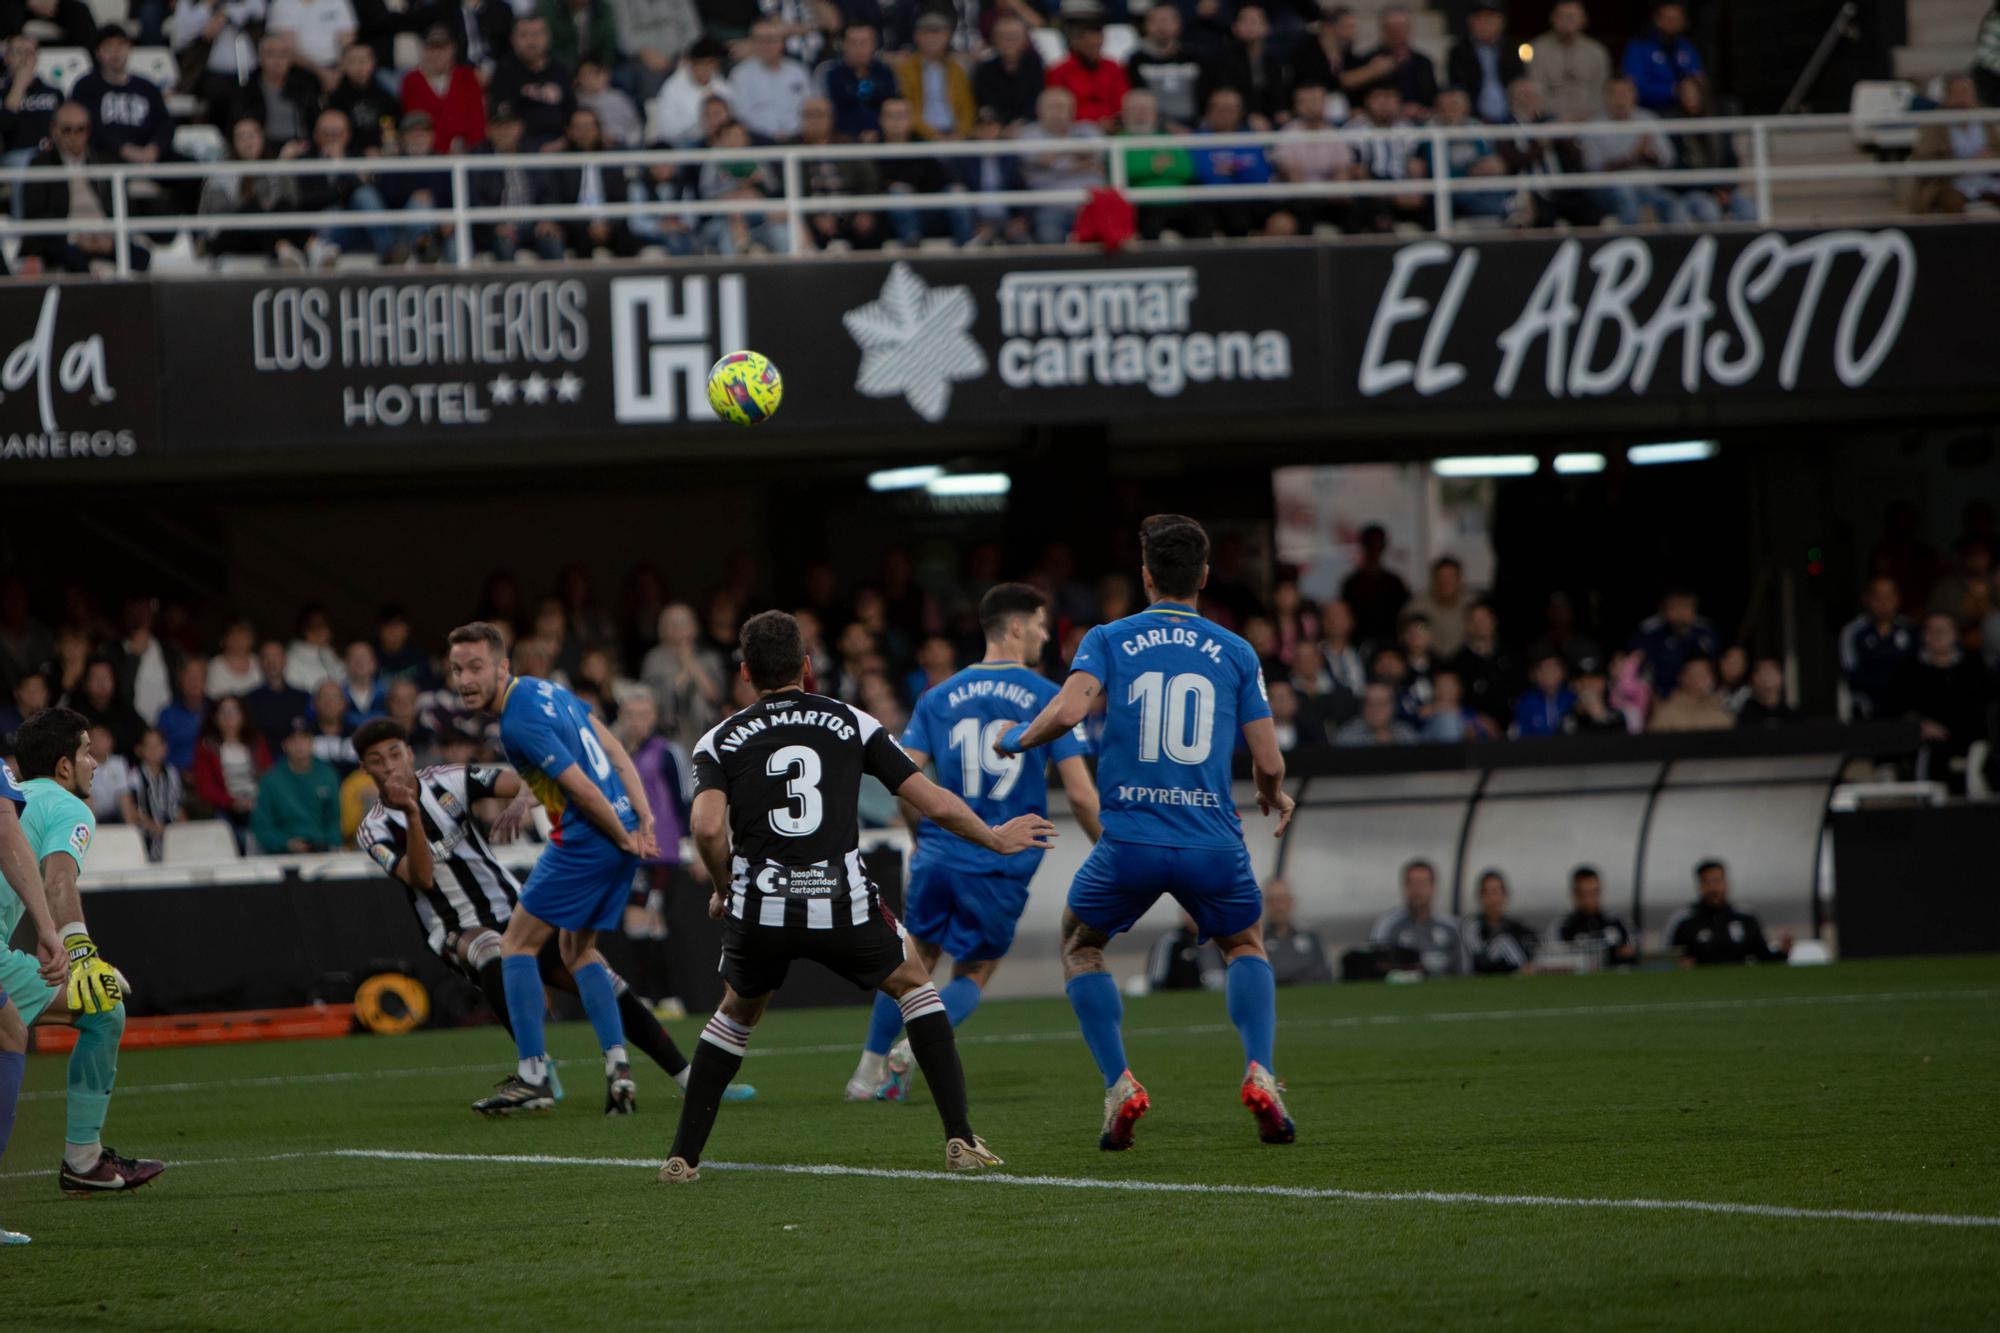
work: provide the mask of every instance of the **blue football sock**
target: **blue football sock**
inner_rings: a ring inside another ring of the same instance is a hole
[[[25,1072],[25,1055],[20,1052],[0,1052],[0,1156],[4,1156],[14,1126],[17,1103]]]
[[[902,1012],[897,1001],[878,991],[875,996],[864,1050],[872,1054],[885,1057],[903,1028]]]
[[[1230,962],[1226,974],[1226,998],[1229,1017],[1240,1033],[1247,1062],[1255,1062],[1274,1074],[1273,1057],[1276,1021],[1274,972],[1265,958],[1245,954]]]
[[[527,1061],[542,1059],[546,1054],[544,1034],[545,999],[537,959],[534,954],[515,954],[504,957],[502,966],[504,987],[509,1017],[514,1033],[520,1060]]]
[[[969,977],[957,977],[940,990],[940,996],[951,1024],[955,1028],[964,1022],[977,1008],[982,998],[982,988]]]
[[[573,971],[581,1002],[597,1036],[602,1050],[609,1052],[624,1045],[624,1034],[616,990],[607,967],[602,962],[592,962]]]
[[[1067,995],[1078,1018],[1084,1039],[1103,1076],[1107,1089],[1115,1084],[1127,1067],[1120,1026],[1122,1021],[1122,997],[1112,976],[1105,972],[1086,972],[1072,979],[1066,987]]]

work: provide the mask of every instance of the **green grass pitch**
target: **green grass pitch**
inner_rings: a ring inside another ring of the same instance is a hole
[[[1128,1004],[1129,1055],[1155,1101],[1132,1153],[1097,1152],[1100,1082],[1060,1000],[989,1004],[961,1031],[976,1124],[1021,1180],[924,1178],[942,1166],[941,1135],[926,1095],[907,1105],[842,1103],[863,1011],[773,1011],[745,1067],[761,1098],[723,1107],[702,1181],[675,1189],[654,1183],[679,1104],[664,1074],[642,1068],[640,1116],[607,1122],[588,1028],[552,1029],[571,1095],[553,1115],[487,1122],[466,1109],[512,1059],[498,1028],[374,1040],[126,1052],[107,1137],[121,1148],[181,1164],[133,1198],[64,1201],[53,1179],[62,1127],[63,1059],[38,1055],[0,1183],[0,1222],[35,1235],[32,1247],[0,1251],[0,1326],[206,1329],[1112,1327],[1994,1327],[2000,1282],[2000,958],[1826,967],[1324,988],[1281,993],[1278,1063],[1301,1134],[1292,1148],[1263,1147],[1235,1096],[1241,1054],[1218,995],[1160,996]],[[340,1149],[580,1159],[532,1164],[334,1156]],[[1770,1206],[1779,1212],[1603,1206],[1642,1199]],[[732,1167],[831,1164],[881,1173],[827,1176]],[[1230,1190],[1109,1189],[1075,1182],[1182,1183]]]

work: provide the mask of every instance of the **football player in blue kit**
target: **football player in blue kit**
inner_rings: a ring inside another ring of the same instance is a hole
[[[1247,642],[1198,614],[1195,601],[1208,576],[1209,539],[1198,523],[1178,514],[1146,519],[1141,532],[1147,610],[1088,632],[1072,660],[1070,674],[1057,696],[1030,724],[1001,736],[998,753],[1014,755],[1069,735],[1102,695],[1108,710],[1096,773],[1103,836],[1073,881],[1064,918],[1062,949],[1069,997],[1107,1090],[1101,1149],[1127,1149],[1150,1099],[1127,1065],[1122,1038],[1122,999],[1101,952],[1111,938],[1131,928],[1162,894],[1171,895],[1226,957],[1227,1013],[1242,1038],[1246,1066],[1240,1092],[1265,1143],[1290,1144],[1296,1136],[1274,1073],[1275,982],[1262,939],[1262,901],[1231,792],[1231,756],[1239,728],[1249,750],[1259,809],[1277,815],[1275,833],[1282,837],[1295,804],[1282,787],[1284,768],[1257,656]]]
[[[641,856],[657,856],[653,818],[632,760],[611,730],[568,690],[548,680],[514,676],[500,631],[490,624],[472,623],[449,635],[448,670],[453,687],[469,710],[497,714],[505,756],[550,816],[552,837],[523,886],[502,938],[502,979],[519,1058],[517,1071],[473,1107],[486,1115],[551,1109],[555,1100],[544,1036],[545,1002],[537,955],[553,930],[560,929],[559,948],[605,1056],[607,1115],[633,1113],[636,1101],[614,981],[595,945],[597,932],[618,927]]]
[[[1004,732],[1036,716],[1057,693],[1057,687],[1034,669],[1050,636],[1046,596],[1028,584],[998,584],[982,597],[978,613],[986,639],[985,658],[926,691],[916,703],[901,746],[920,769],[935,755],[938,784],[961,798],[988,824],[997,826],[1023,814],[1048,814],[1047,762],[1053,762],[1078,823],[1094,842],[1098,836],[1098,797],[1086,764],[1087,748],[1080,725],[1052,740],[1046,761],[998,755],[994,745]],[[970,1015],[1014,937],[1041,851],[1005,857],[953,836],[926,820],[912,819],[917,839],[910,863],[903,921],[910,943],[927,970],[946,952],[954,959],[953,979],[939,992],[954,1029]],[[848,1100],[902,1100],[907,1093],[914,1061],[898,1004],[878,992],[861,1060],[845,1091]]]

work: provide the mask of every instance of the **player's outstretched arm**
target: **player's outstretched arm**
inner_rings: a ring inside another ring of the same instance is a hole
[[[900,816],[913,836],[919,832],[922,819],[921,813],[905,798],[899,794],[898,799],[898,808]],[[927,765],[930,757],[928,752],[904,746],[904,752],[919,771],[923,770]]]
[[[1076,726],[1088,715],[1102,689],[1102,682],[1087,671],[1072,671],[1057,695],[1025,729],[1016,728],[1002,735],[994,749],[1003,756],[1011,756],[1050,742]]]
[[[634,762],[620,740],[599,718],[593,715],[590,720],[599,741],[620,777],[639,821],[637,835],[639,855],[654,859],[659,855],[655,819]]]
[[[1100,840],[1102,834],[1099,793],[1085,760],[1080,756],[1070,756],[1057,762],[1056,768],[1073,815],[1093,844]]]
[[[46,896],[42,877],[35,863],[33,850],[19,822],[18,813],[11,800],[0,800],[0,874],[22,903],[36,933],[36,953],[41,976],[52,985],[61,983],[67,971],[65,951]]]
[[[1282,789],[1285,770],[1284,758],[1276,738],[1275,725],[1268,716],[1244,724],[1242,730],[1252,761],[1253,778],[1256,785],[1259,809],[1266,817],[1275,810],[1278,814],[1273,836],[1282,837],[1290,822],[1295,806],[1293,798]]]
[[[626,829],[608,798],[586,775],[581,765],[572,764],[558,775],[556,780],[568,799],[583,815],[588,823],[628,854],[638,854],[639,839],[635,833]]]
[[[711,917],[721,917],[721,894],[730,881],[730,851],[726,794],[720,787],[700,791],[695,797],[690,812],[690,834],[702,865],[707,869],[712,887],[709,910]]]
[[[1025,850],[1050,847],[1056,834],[1054,825],[1042,815],[1026,814],[997,827],[986,825],[965,802],[919,773],[911,776],[898,787],[897,795],[906,800],[921,814],[955,835],[1002,855],[1012,855]]]

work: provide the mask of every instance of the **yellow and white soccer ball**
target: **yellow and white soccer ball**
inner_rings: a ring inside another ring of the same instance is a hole
[[[777,369],[763,354],[750,350],[729,352],[715,363],[708,375],[707,388],[710,403],[717,415],[738,425],[755,426],[767,421],[779,408],[783,392],[782,379]]]

